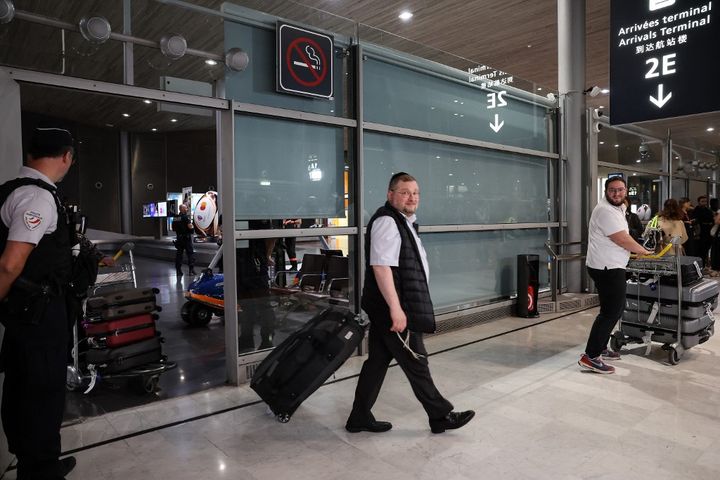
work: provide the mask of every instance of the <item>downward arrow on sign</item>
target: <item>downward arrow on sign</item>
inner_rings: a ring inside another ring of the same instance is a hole
[[[658,84],[658,93],[656,98],[651,95],[649,98],[651,102],[657,106],[658,108],[662,108],[667,101],[669,101],[672,96],[672,92],[668,92],[667,96],[663,97],[664,88],[663,84]]]
[[[499,119],[499,115],[495,113],[495,120],[494,124],[492,123],[489,124],[492,129],[497,134],[504,125],[504,121],[499,122],[498,124]]]

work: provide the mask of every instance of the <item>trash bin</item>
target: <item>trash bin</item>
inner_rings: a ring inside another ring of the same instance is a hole
[[[539,255],[529,254],[522,254],[517,256],[517,316],[527,318],[539,316],[537,304],[538,300],[539,270]]]

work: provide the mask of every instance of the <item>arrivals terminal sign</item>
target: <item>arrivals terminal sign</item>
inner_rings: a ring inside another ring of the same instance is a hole
[[[713,7],[713,1],[687,0],[611,0],[610,119],[612,124],[621,124],[674,117],[720,110],[720,17]]]

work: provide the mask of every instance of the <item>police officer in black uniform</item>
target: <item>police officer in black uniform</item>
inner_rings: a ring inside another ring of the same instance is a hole
[[[5,374],[1,410],[3,427],[8,440],[10,452],[17,456],[17,479],[22,480],[62,479],[76,465],[73,456],[59,460],[61,449],[60,430],[64,407],[68,332],[68,319],[65,295],[71,274],[71,232],[65,212],[57,196],[55,184],[62,180],[74,162],[73,138],[67,130],[53,128],[39,128],[34,130],[28,151],[27,166],[22,167],[18,178],[0,186],[0,319],[5,327],[0,363]]]
[[[173,229],[176,233],[177,237],[175,242],[176,252],[175,262],[177,274],[180,278],[183,274],[182,269],[182,262],[183,252],[186,252],[188,258],[189,274],[195,276],[194,265],[194,253],[192,237],[193,229],[192,223],[189,217],[187,205],[183,204],[179,206],[180,212],[178,219],[173,222]]]

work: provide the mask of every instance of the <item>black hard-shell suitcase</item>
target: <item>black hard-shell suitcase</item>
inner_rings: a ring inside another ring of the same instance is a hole
[[[155,301],[155,295],[159,293],[159,289],[143,287],[144,288],[136,288],[113,292],[109,292],[103,295],[91,297],[87,299],[87,307],[88,311],[93,312],[110,307],[142,303],[149,301]]]
[[[329,307],[310,320],[300,329],[275,348],[261,363],[257,368],[251,382],[251,386],[268,405],[281,422],[286,422],[304,400],[314,392],[347,360],[357,348],[364,336],[365,326],[358,316],[346,309],[335,307]]]
[[[122,371],[137,367],[150,363],[158,362],[162,359],[161,342],[161,337],[157,336],[156,337],[128,345],[116,348],[90,349],[86,352],[86,363],[96,365],[102,372],[109,373],[113,373]]]
[[[86,317],[92,322],[101,321],[110,321],[118,319],[161,311],[163,309],[156,304],[154,295],[151,300],[127,305],[111,306],[106,306],[99,309],[87,309]]]
[[[632,311],[624,310],[622,319],[624,328],[625,323],[632,323],[647,327],[652,327],[669,330],[673,332],[677,331],[678,316],[660,314],[655,316],[651,324],[647,322],[651,314],[644,312]],[[715,322],[712,313],[705,312],[701,317],[689,318],[682,317],[682,330],[683,334],[697,332],[703,330]]]

